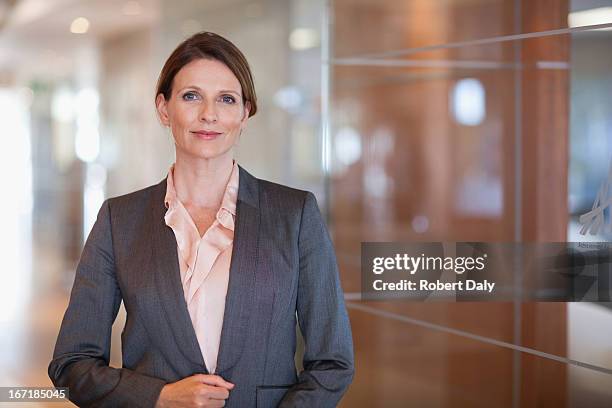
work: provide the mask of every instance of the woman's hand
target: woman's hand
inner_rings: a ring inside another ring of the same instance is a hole
[[[173,383],[167,384],[162,388],[159,398],[154,408],[207,407],[225,407],[225,401],[229,395],[229,391],[234,388],[234,384],[226,381],[217,375],[196,374]]]

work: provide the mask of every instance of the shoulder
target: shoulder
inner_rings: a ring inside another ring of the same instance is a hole
[[[278,197],[291,200],[303,201],[308,194],[313,194],[308,191],[299,189],[292,187],[267,180],[263,179],[258,179],[259,189],[260,187],[260,193],[268,197]]]
[[[148,209],[152,202],[157,199],[157,201],[163,202],[163,198],[165,194],[165,186],[166,181],[165,178],[163,180],[157,183],[135,191],[121,195],[110,197],[105,201],[113,214],[124,213],[133,214]]]
[[[312,202],[316,204],[316,200],[314,195],[312,192],[269,181],[262,179],[258,179],[260,198],[260,203],[266,207],[270,207],[281,210],[287,210],[293,212],[297,211],[301,212],[305,206]]]
[[[240,165],[240,186],[239,197],[257,206],[262,210],[264,209],[277,215],[289,215],[293,216],[297,214],[301,217],[302,213],[309,209],[315,208],[319,210],[315,196],[312,192],[292,187],[267,180],[253,176],[245,169]]]

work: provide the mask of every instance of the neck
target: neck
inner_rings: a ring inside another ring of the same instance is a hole
[[[216,209],[221,205],[222,200],[225,189],[231,175],[233,164],[232,152],[230,151],[221,156],[210,159],[203,159],[185,155],[177,151],[176,156],[176,161],[174,167],[174,181],[176,193],[179,199],[183,205]]]

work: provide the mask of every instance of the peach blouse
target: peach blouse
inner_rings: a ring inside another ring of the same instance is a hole
[[[185,299],[205,364],[211,374],[215,373],[217,362],[229,276],[230,265],[233,246],[234,231],[239,180],[239,170],[235,160],[232,172],[224,193],[221,205],[213,223],[201,238],[193,219],[177,197],[173,181],[174,164],[170,167],[167,178],[167,187],[165,199],[166,208],[165,223],[172,228],[176,238],[181,278]]]

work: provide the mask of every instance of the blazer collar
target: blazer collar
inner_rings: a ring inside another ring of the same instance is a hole
[[[238,201],[242,201],[259,210],[259,192],[258,179],[253,176],[242,167],[238,164],[239,170],[239,182]]]
[[[237,363],[245,344],[247,329],[256,301],[255,285],[258,256],[258,244],[260,221],[258,180],[239,165],[239,187],[237,201],[235,229],[229,279],[216,373],[223,376]],[[160,301],[166,321],[174,335],[174,341],[185,358],[201,370],[208,374],[198,343],[185,300],[181,282],[177,251],[177,243],[172,229],[165,224],[164,217],[166,209],[164,202],[166,190],[166,178],[156,185],[151,196],[150,219],[152,252],[151,261]]]

